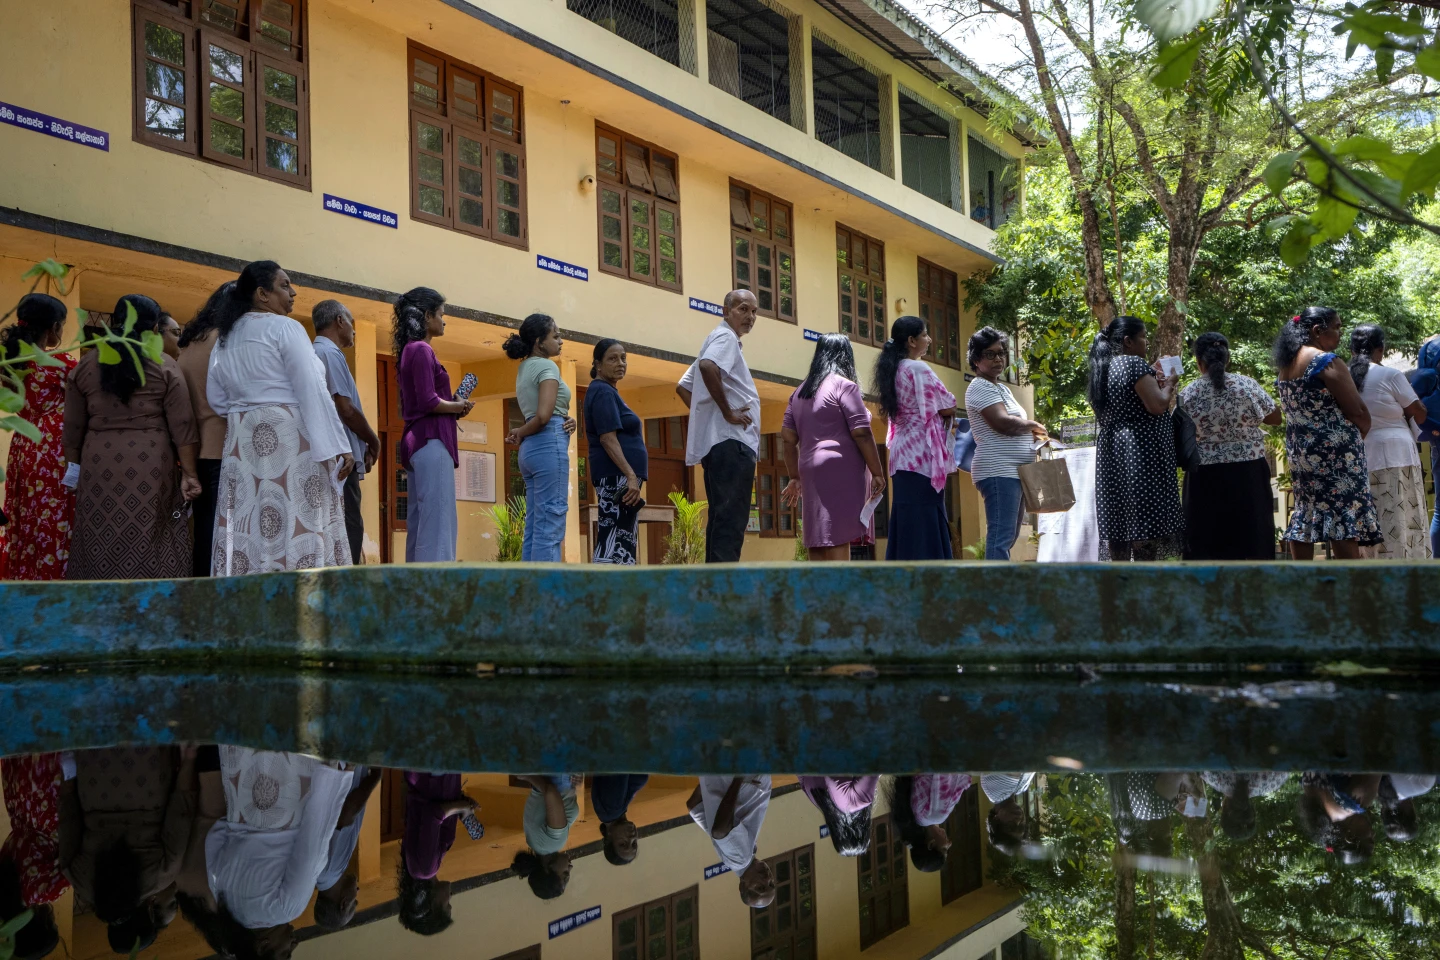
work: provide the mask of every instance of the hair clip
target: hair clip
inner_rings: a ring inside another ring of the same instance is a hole
[[[1297,315],[1292,317],[1290,322],[1295,325],[1301,325],[1302,321],[1301,316]]]

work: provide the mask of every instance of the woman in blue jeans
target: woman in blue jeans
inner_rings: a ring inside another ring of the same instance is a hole
[[[972,478],[984,501],[987,525],[985,560],[1009,560],[1011,549],[1018,535],[1022,512],[1022,493],[1017,467],[1035,460],[1035,442],[1048,439],[1045,428],[1036,421],[1028,419],[1008,387],[998,380],[1009,364],[1008,337],[989,325],[976,332],[968,342],[968,362],[976,376],[967,387],[965,404],[976,446],[971,471]]]
[[[570,417],[571,389],[562,379],[554,358],[559,356],[564,344],[553,318],[542,314],[532,314],[523,321],[518,333],[510,336],[502,347],[511,359],[521,360],[516,383],[517,402],[526,421],[508,435],[505,442],[520,445],[518,460],[527,495],[522,555],[524,561],[561,562],[568,509],[569,457],[569,438],[576,430],[576,421]]]

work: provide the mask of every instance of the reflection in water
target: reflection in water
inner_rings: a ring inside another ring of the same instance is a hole
[[[1440,904],[1440,805],[1432,775],[1133,770],[1106,774],[1005,772],[824,776],[508,775],[384,770],[290,753],[189,745],[180,747],[121,747],[0,760],[8,825],[0,855],[0,922],[34,911],[13,940],[15,958],[128,956],[134,945],[163,960],[412,957],[613,957],[619,960],[902,958],[994,958],[1275,957],[1299,960],[1435,957]]]

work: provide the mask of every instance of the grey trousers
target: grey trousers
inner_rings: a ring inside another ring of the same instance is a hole
[[[443,443],[437,439],[432,439],[411,456],[411,464],[407,471],[408,483],[406,562],[446,562],[456,560],[458,529],[455,490],[455,464]]]

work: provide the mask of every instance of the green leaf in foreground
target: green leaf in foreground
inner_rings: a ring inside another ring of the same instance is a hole
[[[1277,155],[1267,165],[1263,174],[1266,185],[1272,193],[1278,196],[1291,181],[1295,164],[1300,154],[1299,150],[1293,150]]]
[[[118,364],[121,360],[120,354],[107,342],[102,341],[97,343],[97,349],[100,363],[105,364]]]
[[[163,363],[164,354],[164,341],[162,336],[154,331],[144,331],[141,335],[141,350],[146,358],[157,364]]]
[[[10,415],[0,418],[0,431],[12,431],[21,435],[34,442],[39,443],[42,439],[42,435],[37,427],[33,424],[19,416]]]
[[[1201,49],[1202,36],[1198,34],[1187,40],[1172,42],[1162,47],[1159,51],[1151,78],[1153,83],[1162,89],[1177,89],[1183,86],[1191,74]]]

